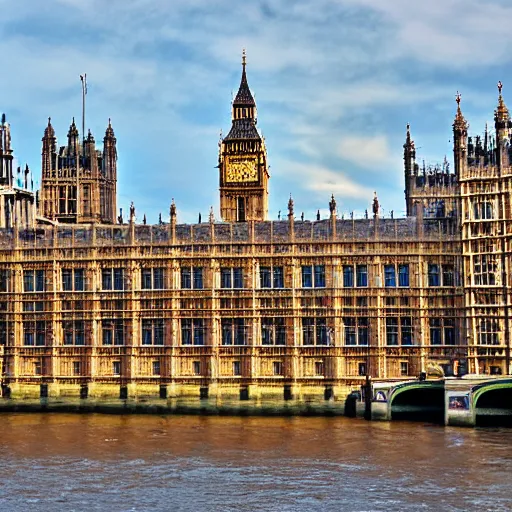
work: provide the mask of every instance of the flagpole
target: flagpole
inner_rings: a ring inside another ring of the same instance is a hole
[[[85,165],[85,143],[86,139],[85,132],[85,111],[86,101],[87,87],[86,72],[84,75],[80,75],[81,82],[82,86],[82,157],[82,161]],[[79,197],[79,188],[80,184],[79,177],[79,170],[80,166],[78,161],[77,163],[77,190],[76,197],[77,205],[76,209],[77,213],[77,222],[78,224],[80,206]]]

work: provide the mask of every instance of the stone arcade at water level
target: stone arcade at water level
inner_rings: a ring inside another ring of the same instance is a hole
[[[377,197],[371,219],[339,219],[334,196],[329,203],[329,218],[313,222],[296,220],[291,197],[286,220],[267,221],[269,172],[265,144],[256,127],[256,106],[248,84],[244,57],[241,85],[234,101],[231,132],[220,142],[218,165],[222,220],[191,225],[179,224],[177,208],[173,201],[168,224],[137,225],[133,208],[128,224],[114,223],[117,145],[111,125],[107,128],[102,154],[95,149],[92,134],[80,145],[75,125],[71,125],[68,145],[57,152],[51,122],[44,131],[42,164],[43,186],[39,223],[28,226],[18,223],[0,230],[0,361],[4,396],[74,395],[91,396],[169,396],[301,399],[314,397],[342,399],[368,375],[377,380],[414,378],[434,364],[449,373],[510,374],[512,189],[510,136],[512,124],[500,90],[493,134],[470,138],[458,98],[453,130],[455,165],[421,169],[416,162],[416,149],[408,126],[404,151],[407,218],[380,219]]]

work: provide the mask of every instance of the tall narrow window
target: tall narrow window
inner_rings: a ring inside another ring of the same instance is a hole
[[[443,264],[442,269],[443,286],[454,286],[454,269],[452,265],[444,265]]]
[[[0,292],[4,293],[10,291],[10,286],[9,288],[10,280],[10,271],[6,269],[0,269]]]
[[[142,323],[142,344],[145,345],[152,345],[153,338],[152,321],[150,320],[143,320]]]
[[[191,269],[190,267],[183,267],[181,270],[181,288],[184,289],[190,289],[192,288]]]
[[[345,344],[350,346],[355,345],[356,345],[356,332],[355,319],[353,318],[344,318],[345,334]]]
[[[271,288],[271,267],[260,267],[260,288]]]
[[[205,345],[204,344],[204,320],[202,319],[194,319],[193,322],[193,330],[194,328],[193,337],[193,341],[194,345],[199,346]]]
[[[44,270],[36,270],[35,275],[35,291],[40,292],[44,291],[45,287],[45,277]]]
[[[89,216],[91,215],[91,211],[90,190],[90,186],[88,185],[84,185],[83,188],[83,203],[84,213],[83,211],[84,216]]]
[[[455,326],[454,319],[452,318],[445,318],[444,321],[444,333],[445,345],[454,345],[456,344],[455,333]]]
[[[221,288],[231,288],[232,286],[232,278],[231,280],[232,275],[231,268],[221,268]]]
[[[190,319],[182,319],[181,322],[182,345],[192,345],[192,320]]]
[[[235,288],[240,289],[244,287],[243,284],[243,269],[239,267],[235,268],[233,268],[233,288]]]
[[[273,282],[274,288],[284,288],[284,276],[283,267],[273,267]]]
[[[412,321],[411,317],[401,317],[401,341],[402,345],[412,345]]]
[[[315,265],[314,268],[314,286],[317,288],[322,288],[326,286],[325,277],[325,266],[323,265]]]
[[[309,266],[302,266],[302,287],[305,288],[310,288],[313,286],[312,267],[308,265]]]
[[[354,270],[353,266],[352,266],[347,265],[343,266],[343,286],[346,287],[353,287],[354,285]]]
[[[398,317],[386,317],[386,341],[387,345],[391,346],[398,345],[398,331],[399,333],[398,324]]]
[[[395,266],[393,265],[385,265],[384,267],[385,281],[385,287],[395,287],[396,285],[396,281]]]
[[[23,274],[24,293],[25,292],[33,292],[34,290],[34,271],[32,270],[25,270]]]
[[[102,269],[102,290],[112,290],[112,269],[108,268],[106,269]]]
[[[245,319],[243,318],[236,318],[234,321],[235,332],[234,335],[234,340],[236,345],[245,345],[246,343],[246,332]]]
[[[203,289],[203,268],[201,267],[194,267],[192,268],[193,274],[193,288],[196,289]]]
[[[356,265],[357,287],[367,287],[368,285],[368,270],[367,265]]]
[[[142,272],[142,281],[141,286],[142,284],[142,289],[151,289],[152,287],[152,273],[151,269],[143,269]]]
[[[314,345],[314,318],[304,317],[302,319],[303,342],[303,345]]]
[[[431,345],[442,345],[441,328],[441,318],[430,318],[429,322],[430,326],[430,341]]]
[[[222,319],[221,324],[222,345],[232,345],[233,343],[232,327],[232,323],[231,319]]]
[[[67,197],[66,191],[67,187],[63,186],[59,186],[59,213],[61,214],[65,214],[67,213],[66,204],[67,200],[66,195]]]
[[[440,286],[440,280],[439,265],[437,264],[429,264],[428,267],[428,285],[432,287],[435,287]]]
[[[154,268],[153,271],[153,289],[164,289],[164,269],[162,268]]]
[[[326,319],[324,318],[316,318],[316,341],[317,345],[327,345],[328,343],[327,328]]]
[[[125,290],[124,289],[124,272],[123,268],[115,268],[113,269],[114,279],[114,290],[119,291]]]
[[[399,276],[399,286],[402,287],[409,287],[409,265],[407,264],[401,264],[398,266]]]
[[[84,291],[85,287],[85,277],[84,279],[85,274],[84,269],[75,269],[74,272],[74,290],[77,291]]]
[[[245,222],[246,218],[245,205],[245,198],[243,197],[238,197],[237,200],[237,221],[240,222]]]

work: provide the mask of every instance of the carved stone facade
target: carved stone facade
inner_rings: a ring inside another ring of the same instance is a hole
[[[2,381],[13,389],[41,383],[101,389],[143,389],[152,394],[161,386],[177,394],[215,393],[260,396],[267,394],[341,396],[369,376],[380,379],[412,378],[434,366],[448,373],[510,374],[512,215],[511,121],[500,91],[495,127],[496,137],[473,143],[458,101],[454,125],[454,172],[447,166],[421,169],[415,163],[415,148],[408,128],[404,148],[407,218],[380,218],[378,197],[373,197],[373,219],[339,219],[334,196],[329,203],[329,218],[312,222],[296,219],[291,196],[286,220],[267,221],[268,167],[264,142],[257,133],[254,101],[247,86],[244,63],[241,88],[233,104],[233,129],[221,144],[219,166],[222,223],[216,222],[212,211],[207,222],[192,225],[178,224],[176,204],[171,204],[169,224],[135,225],[135,209],[131,207],[129,224],[58,225],[30,230],[0,230],[0,342]],[[66,159],[79,152],[74,128],[67,148],[56,158],[54,135],[49,123],[43,145],[43,179],[48,191],[64,182],[74,186],[73,165]],[[97,156],[90,176],[115,176],[115,138],[108,128],[103,159],[91,150],[85,154]],[[45,196],[44,214],[62,221],[74,219],[71,211],[59,219],[55,192]],[[85,221],[106,219],[97,208]]]

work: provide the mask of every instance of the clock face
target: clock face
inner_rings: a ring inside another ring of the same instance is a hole
[[[228,161],[227,163],[225,176],[226,178],[226,182],[253,182],[258,180],[258,167],[256,158],[249,160]]]

